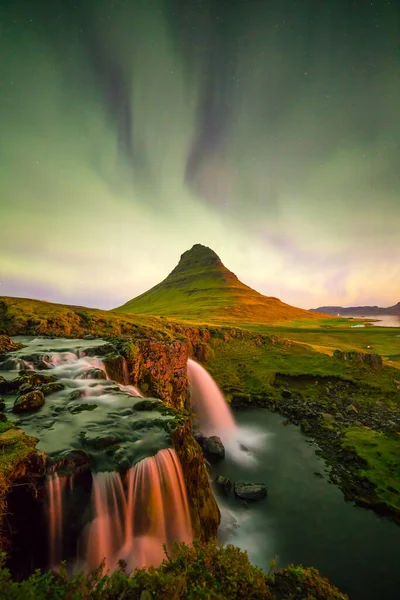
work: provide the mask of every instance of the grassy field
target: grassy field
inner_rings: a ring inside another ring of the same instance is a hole
[[[319,352],[332,354],[335,349],[344,350],[354,350],[363,352],[376,353],[382,356],[387,363],[400,369],[400,328],[394,327],[383,327],[371,326],[363,328],[352,328],[349,319],[338,319],[330,322],[322,321],[318,322],[318,326],[313,322],[302,320],[297,323],[293,322],[276,326],[266,325],[259,325],[255,326],[243,325],[242,327],[250,331],[268,334],[275,334],[308,346]]]

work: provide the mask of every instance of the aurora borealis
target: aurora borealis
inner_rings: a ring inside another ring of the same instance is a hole
[[[181,254],[196,242],[210,246],[239,278],[259,291],[298,306],[377,304],[387,306],[399,301],[400,260],[400,4],[394,0],[240,0],[106,0],[7,2],[0,6],[0,295],[14,295],[106,308],[115,307],[156,284],[173,269]]]

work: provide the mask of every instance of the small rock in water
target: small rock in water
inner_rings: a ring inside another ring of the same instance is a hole
[[[232,488],[232,481],[228,478],[224,477],[220,475],[216,478],[215,482],[218,487],[222,489],[225,494],[228,495]]]
[[[234,489],[235,495],[241,499],[246,500],[253,500],[253,501],[262,499],[267,496],[267,489],[265,484],[252,483],[244,482],[236,482],[234,485]]]
[[[208,437],[205,437],[199,442],[202,448],[205,455],[211,462],[215,462],[224,458],[225,456],[225,449],[221,440],[218,436],[212,436]]]
[[[24,412],[29,412],[34,411],[44,405],[45,401],[43,392],[36,390],[29,393],[23,396],[18,397],[15,402],[13,408],[13,412],[17,413]]]
[[[87,371],[80,377],[83,379],[101,379],[105,380],[107,377],[106,378],[106,374],[102,369],[94,368]]]

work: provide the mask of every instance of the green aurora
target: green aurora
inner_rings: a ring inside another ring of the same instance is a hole
[[[30,297],[111,309],[158,283],[176,265],[180,254],[197,242],[212,247],[241,280],[261,292],[305,308],[326,304],[393,304],[399,300],[400,260],[400,141],[400,7],[396,1],[292,0],[249,1],[187,0],[106,0],[13,2],[6,0],[0,6],[0,294]]]

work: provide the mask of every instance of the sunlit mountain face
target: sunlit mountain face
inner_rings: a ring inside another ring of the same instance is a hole
[[[284,0],[233,2],[166,0],[127,2],[96,0],[74,3],[60,0],[33,2],[23,1],[1,4],[0,105],[1,156],[0,211],[0,293],[111,309],[157,284],[175,265],[182,251],[199,242],[214,249],[243,282],[265,295],[278,297],[295,306],[392,306],[396,301],[399,276],[400,222],[398,151],[400,102],[399,7],[397,2],[302,1]]]

